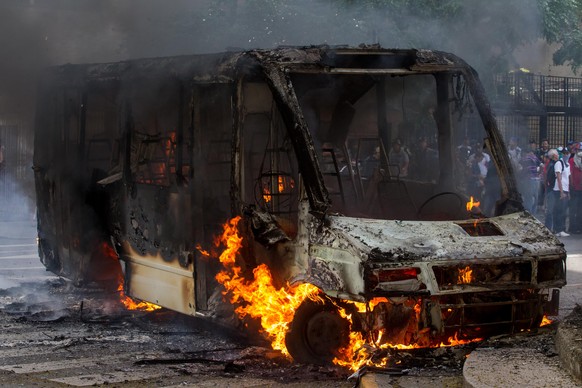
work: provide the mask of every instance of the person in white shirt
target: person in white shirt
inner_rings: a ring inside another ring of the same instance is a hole
[[[522,167],[520,163],[521,163],[522,157],[522,151],[517,142],[517,138],[513,137],[510,140],[508,149],[508,153],[514,169],[514,172],[517,173],[521,171]]]
[[[488,173],[488,170],[491,159],[487,153],[483,152],[483,147],[478,143],[475,148],[475,152],[468,158],[467,162],[469,182],[468,183],[468,188],[469,194],[477,199],[482,199],[483,190],[485,185],[485,179]]]
[[[554,164],[553,168],[555,176],[555,182],[552,189],[549,193],[547,200],[546,225],[560,237],[568,237],[569,235],[565,230],[565,224],[566,210],[569,198],[569,188],[570,168],[567,158],[561,159],[558,150],[553,149],[548,152],[548,155]],[[564,151],[565,154],[570,152],[565,146],[563,150],[560,146],[560,151]]]

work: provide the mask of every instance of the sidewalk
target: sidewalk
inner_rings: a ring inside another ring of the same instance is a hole
[[[582,376],[580,368],[582,361],[582,309],[578,308],[563,321],[557,324],[557,330],[550,329],[545,333],[522,338],[509,338],[499,341],[486,341],[483,345],[472,352],[464,363],[463,373],[465,386],[477,388],[494,387],[515,387],[550,388],[582,386]]]
[[[434,387],[452,387],[495,388],[517,387],[540,388],[566,388],[582,386],[582,308],[579,307],[569,316],[555,327],[541,328],[539,334],[524,334],[487,340],[469,354],[464,364],[462,377],[436,376],[431,378],[407,376],[404,380],[379,373],[368,373],[361,378],[360,387],[365,388],[419,386],[415,381],[419,382],[423,385],[429,384]]]
[[[577,381],[580,386],[582,386],[582,307],[577,305],[570,315],[563,321],[559,324],[555,340],[555,345],[560,357],[562,364]]]

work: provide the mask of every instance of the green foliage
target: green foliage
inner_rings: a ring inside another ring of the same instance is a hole
[[[582,66],[582,33],[580,30],[582,19],[582,0],[539,0],[539,5],[543,19],[543,36],[548,42],[557,44],[559,49],[554,53],[553,58],[555,64],[569,64],[575,72]]]

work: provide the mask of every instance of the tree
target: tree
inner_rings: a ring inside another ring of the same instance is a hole
[[[560,65],[567,64],[576,72],[582,65],[582,31],[580,30],[582,18],[582,0],[538,0],[543,18],[543,37],[550,43],[557,43],[559,47],[553,56],[554,63]]]

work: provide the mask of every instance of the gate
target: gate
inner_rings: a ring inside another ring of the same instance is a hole
[[[492,94],[493,107],[496,113],[499,127],[505,138],[518,137],[521,144],[525,145],[528,140],[533,139],[540,143],[542,139],[548,139],[552,148],[566,145],[568,141],[582,141],[582,78],[535,75],[530,73],[520,71],[495,76]]]

